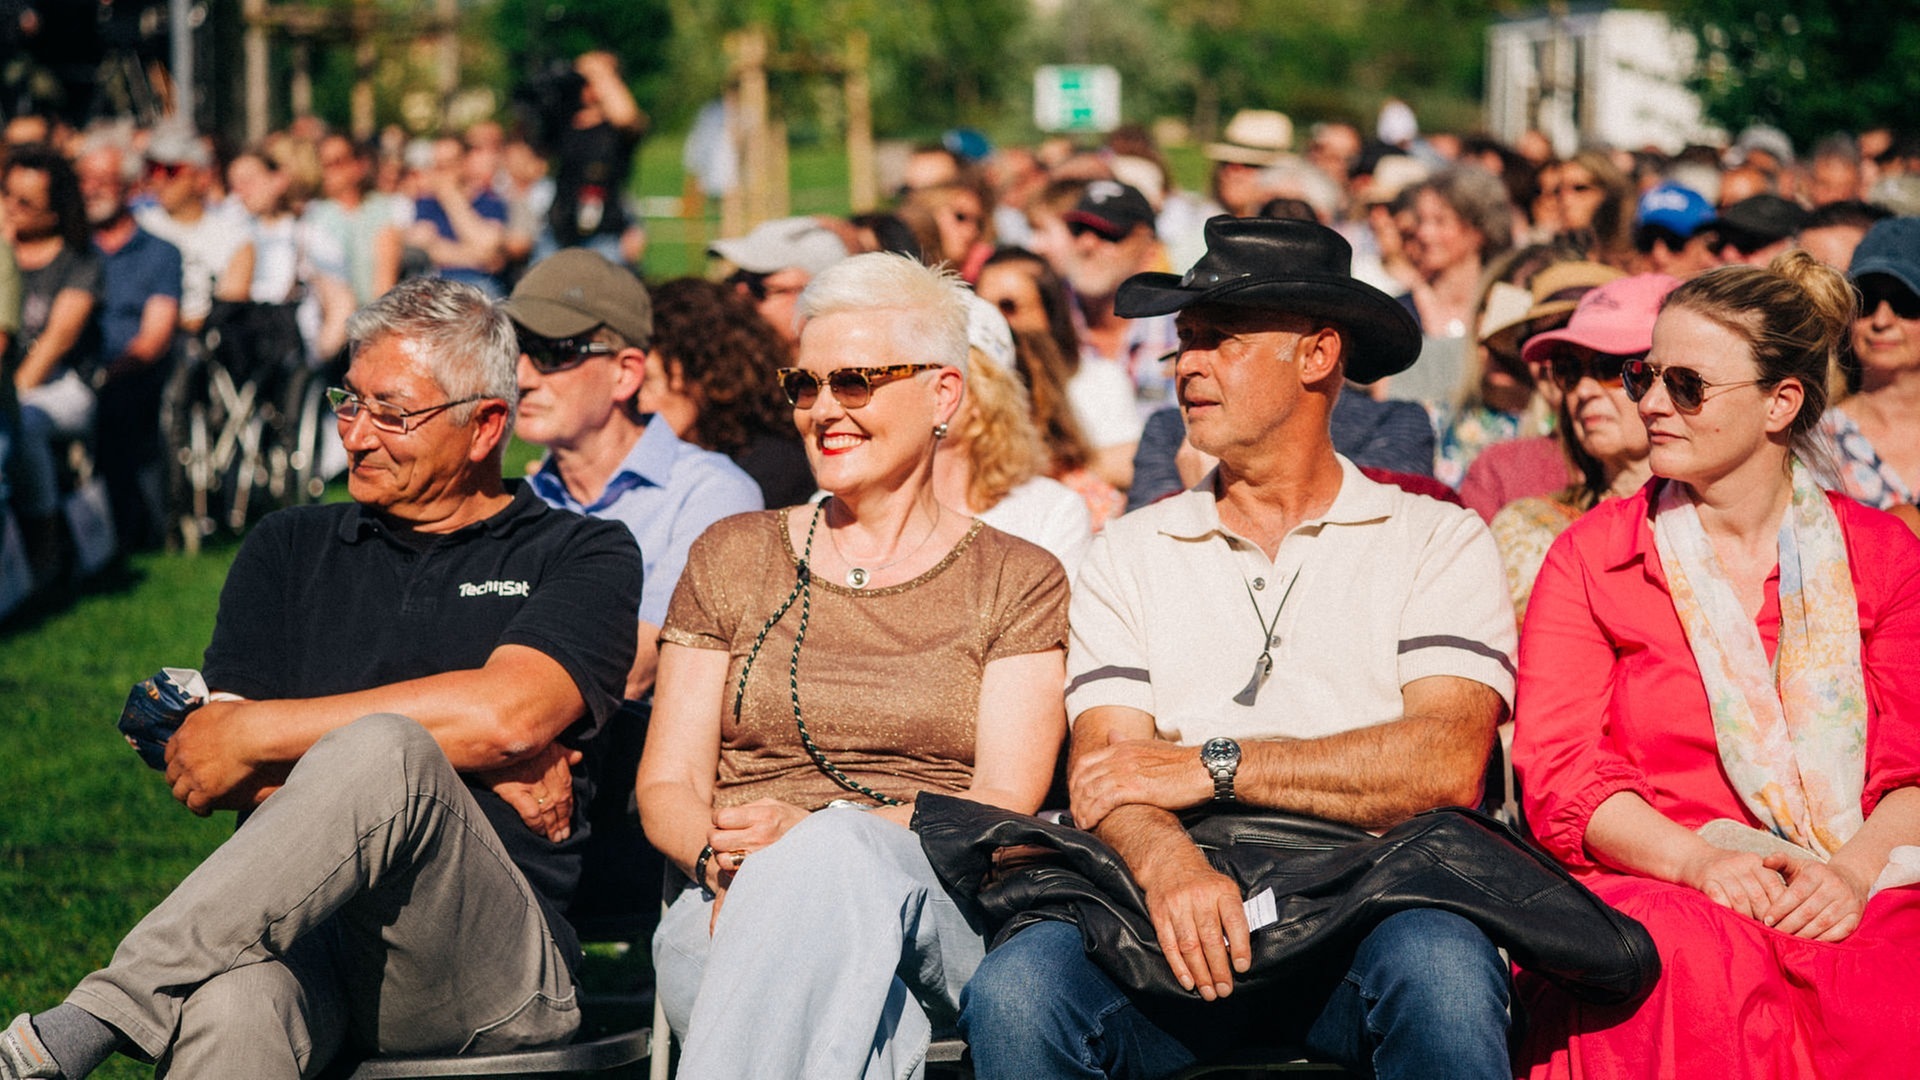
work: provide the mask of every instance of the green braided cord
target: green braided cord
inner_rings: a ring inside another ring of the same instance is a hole
[[[802,573],[799,587],[802,600],[802,612],[790,663],[789,681],[795,721],[803,746],[816,765],[841,787],[868,797],[883,805],[891,806],[902,805],[902,801],[862,785],[829,761],[815,743],[802,718],[798,687],[798,664],[800,653],[810,618],[810,574]]]
[[[748,676],[767,635],[790,608],[797,596],[802,602],[802,613],[790,661],[789,682],[796,724],[804,748],[817,766],[840,786],[873,799],[883,805],[903,805],[902,801],[861,785],[828,761],[815,743],[802,718],[797,680],[799,655],[810,619],[810,562],[813,539],[825,505],[824,500],[817,508],[810,525],[797,571],[796,584],[771,618],[764,623],[749,653],[737,686],[733,707],[734,722],[739,722]]]

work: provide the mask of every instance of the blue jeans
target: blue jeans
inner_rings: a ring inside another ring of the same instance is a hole
[[[1380,1078],[1479,1078],[1511,1080],[1507,1038],[1508,971],[1495,949],[1479,930],[1460,916],[1433,910],[1412,910],[1389,917],[1364,939],[1345,975],[1284,994],[1236,994],[1216,1003],[1138,1002],[1121,989],[1087,956],[1077,926],[1053,921],[1030,926],[987,955],[963,994],[960,1027],[970,1046],[978,1080],[1043,1080],[1047,1078],[1162,1077],[1245,1045],[1287,1046]]]

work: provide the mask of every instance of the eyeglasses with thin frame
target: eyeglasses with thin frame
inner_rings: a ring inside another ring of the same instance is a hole
[[[526,356],[536,371],[543,375],[555,374],[576,368],[595,356],[612,354],[617,351],[611,344],[582,335],[559,339],[543,337],[516,325],[516,335],[520,352]]]
[[[1645,359],[1646,353],[1624,355],[1604,353],[1583,348],[1563,347],[1552,350],[1546,359],[1545,365],[1552,380],[1564,392],[1570,394],[1583,379],[1591,378],[1604,387],[1621,386],[1623,368],[1626,363]]]
[[[401,410],[392,404],[365,397],[343,388],[330,388],[325,392],[329,406],[340,421],[350,424],[364,413],[376,429],[397,434],[407,434],[423,425],[435,415],[453,407],[483,400],[486,395],[475,395],[415,410]]]
[[[834,399],[841,407],[849,409],[865,406],[870,400],[874,389],[882,385],[926,371],[937,370],[942,364],[901,364],[899,365],[837,368],[827,373],[824,379],[812,372],[799,368],[780,368],[777,373],[781,387],[791,405],[796,409],[810,409],[816,402],[823,382]]]
[[[1656,379],[1662,382],[1675,409],[1684,414],[1697,414],[1702,410],[1710,391],[1765,383],[1764,378],[1717,383],[1709,382],[1693,369],[1677,366],[1657,367],[1645,359],[1635,359],[1622,366],[1622,383],[1629,398],[1637,404],[1651,389]]]

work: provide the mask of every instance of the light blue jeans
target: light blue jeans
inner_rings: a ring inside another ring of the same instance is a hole
[[[727,893],[714,934],[707,934],[712,905],[690,886],[671,904],[653,941],[657,992],[684,1049],[678,1074],[683,1080],[905,1078],[919,1078],[934,1031],[950,1029],[957,1016],[960,992],[983,956],[984,942],[934,876],[914,832],[860,810],[829,809],[814,814],[774,844],[749,856]]]
[[[968,1040],[978,1080],[1053,1080],[1057,1078],[1162,1078],[1227,1051],[1250,1045],[1289,1047],[1384,1080],[1507,1080],[1512,1076],[1507,1045],[1508,969],[1484,934],[1468,921],[1449,912],[1410,909],[1385,919],[1362,941],[1346,973],[1312,981],[1303,973],[1298,993],[1255,997],[1237,993],[1215,1003],[1144,1004],[1122,991],[1087,955],[1078,926],[1060,922],[1037,923],[1016,934],[987,958],[966,991],[961,1026]]]

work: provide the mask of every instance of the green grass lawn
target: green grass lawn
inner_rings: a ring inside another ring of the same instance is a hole
[[[198,666],[211,635],[220,589],[238,544],[210,541],[200,555],[156,554],[135,557],[124,571],[91,582],[76,596],[12,616],[0,629],[0,750],[7,780],[0,804],[0,1019],[55,1005],[80,978],[106,963],[121,936],[233,830],[231,813],[198,819],[173,800],[161,774],[146,767],[113,727],[130,686],[164,666]],[[151,1068],[117,1057],[95,1076],[106,1078],[151,1076]],[[538,450],[516,441],[507,454],[507,475],[521,475]],[[337,484],[330,497],[345,497]]]
[[[170,554],[137,557],[124,574],[94,583],[69,606],[10,620],[0,631],[0,756],[7,763],[7,792],[0,800],[0,1008],[7,1015],[50,1007],[83,975],[107,962],[118,939],[232,830],[232,815],[198,819],[172,800],[162,775],[145,767],[113,727],[129,687],[162,666],[197,666],[211,632],[219,589],[235,548],[228,544],[212,546],[196,558]],[[97,1077],[149,1076],[151,1070],[119,1057]]]

